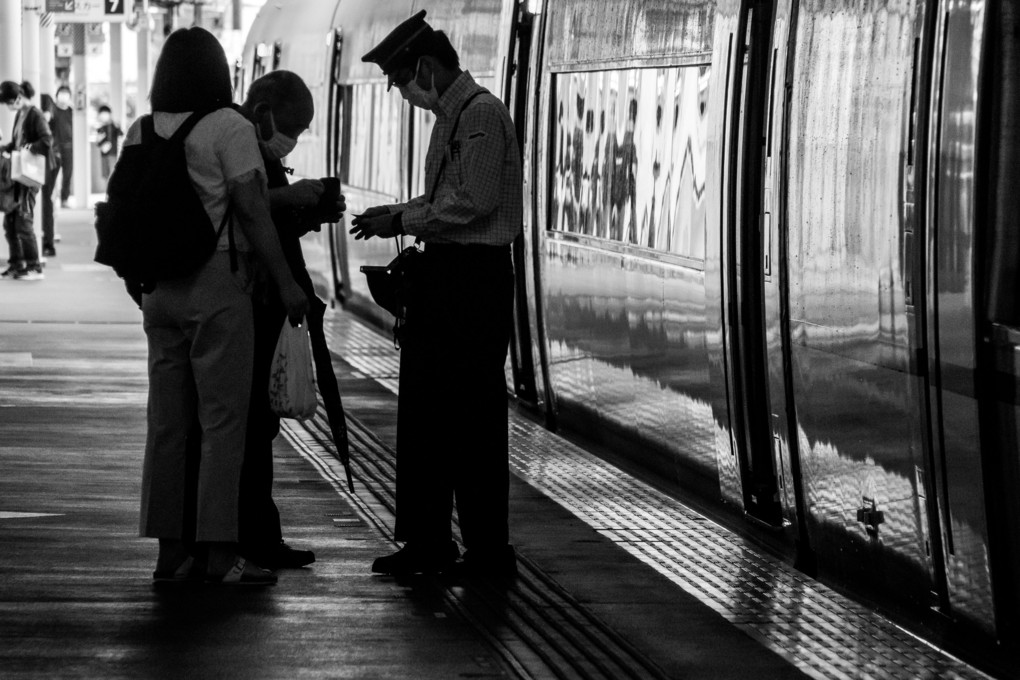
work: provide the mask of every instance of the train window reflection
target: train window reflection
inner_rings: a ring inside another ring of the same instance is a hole
[[[345,184],[358,188],[374,191],[396,197],[400,195],[400,173],[393,170],[400,167],[401,131],[401,113],[402,99],[386,92],[386,84],[382,82],[353,85],[345,88],[345,112],[349,110],[351,134],[344,139],[346,148],[342,151],[346,168]]]
[[[708,125],[705,116],[709,66],[696,66],[566,73],[556,75],[553,90],[554,155],[551,182],[550,228],[704,260],[706,210],[704,198]]]

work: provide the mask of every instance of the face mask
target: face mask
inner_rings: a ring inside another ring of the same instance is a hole
[[[417,83],[418,73],[420,69],[421,61],[419,61],[416,68],[415,76],[406,84],[398,88],[401,95],[409,104],[428,110],[433,110],[438,103],[439,95],[434,84],[434,73],[428,90],[423,90]]]
[[[272,128],[272,133],[268,140],[260,140],[266,152],[271,158],[280,159],[286,156],[296,147],[297,139],[279,133],[275,125],[275,120],[271,111],[269,115]],[[259,126],[259,135],[261,138],[261,127]]]

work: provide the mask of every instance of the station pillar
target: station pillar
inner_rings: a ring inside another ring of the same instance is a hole
[[[137,83],[136,116],[140,117],[149,111],[150,67],[151,52],[150,35],[150,20],[148,0],[142,0],[140,10],[141,14],[137,23]]]
[[[37,89],[42,103],[43,95],[55,96],[55,23],[50,16],[46,21],[40,24],[39,43],[39,63],[40,75]]]
[[[0,0],[0,80],[10,80],[21,83],[22,79],[22,33],[21,24],[22,4],[21,0]],[[4,144],[9,143],[14,120],[14,113],[10,111],[6,107],[0,106],[0,132]]]
[[[41,81],[40,52],[40,0],[24,0],[22,16],[22,80],[30,82],[38,93]],[[34,103],[40,103],[37,98]]]
[[[73,173],[73,206],[79,209],[88,207],[88,201],[91,185],[91,162],[89,138],[87,122],[87,109],[89,104],[86,50],[85,24],[77,23],[73,25],[72,77],[73,81],[73,151],[75,159]]]
[[[113,119],[124,126],[126,117],[126,103],[124,87],[123,50],[123,39],[122,24],[118,22],[110,22],[108,25],[109,29],[110,51],[110,103]]]

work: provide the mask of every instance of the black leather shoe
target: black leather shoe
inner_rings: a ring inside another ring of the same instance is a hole
[[[296,549],[282,542],[278,544],[251,550],[243,551],[246,556],[265,568],[272,570],[302,568],[314,562],[315,558],[313,551]]]
[[[459,551],[455,543],[451,541],[447,544],[439,546],[420,546],[416,544],[409,543],[403,548],[392,554],[378,558],[374,561],[371,570],[374,573],[394,575],[408,575],[418,573],[437,573],[445,571],[453,566],[459,555]]]
[[[471,548],[465,551],[463,559],[458,565],[456,573],[463,576],[501,580],[514,580],[517,576],[517,561],[514,548],[510,544],[496,548]]]

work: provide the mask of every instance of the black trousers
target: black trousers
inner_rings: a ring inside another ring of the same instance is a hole
[[[47,165],[44,185],[42,191],[41,225],[43,234],[42,243],[44,249],[55,248],[55,238],[53,193],[60,167],[58,162]]]
[[[4,215],[3,220],[5,237],[8,244],[9,254],[8,263],[16,268],[34,268],[40,265],[37,240],[34,231],[33,222],[36,191],[19,185],[16,189],[19,200],[19,204],[16,209]]]
[[[436,544],[450,541],[453,502],[455,498],[465,548],[482,552],[508,544],[508,495],[509,485],[507,393],[504,369],[512,326],[513,276],[510,247],[440,245],[427,244],[409,301],[407,322],[402,333],[397,433],[396,540],[424,544]]]
[[[281,304],[275,301],[264,302],[253,300],[254,335],[255,344],[252,391],[249,408],[244,458],[240,481],[238,526],[239,542],[248,548],[278,545],[282,539],[281,517],[272,496],[273,476],[273,441],[280,430],[280,419],[272,410],[269,399],[268,386],[275,348],[286,313]]]
[[[73,144],[60,144],[59,164],[62,179],[61,182],[60,199],[62,203],[67,201],[72,191],[72,182],[74,162]]]

